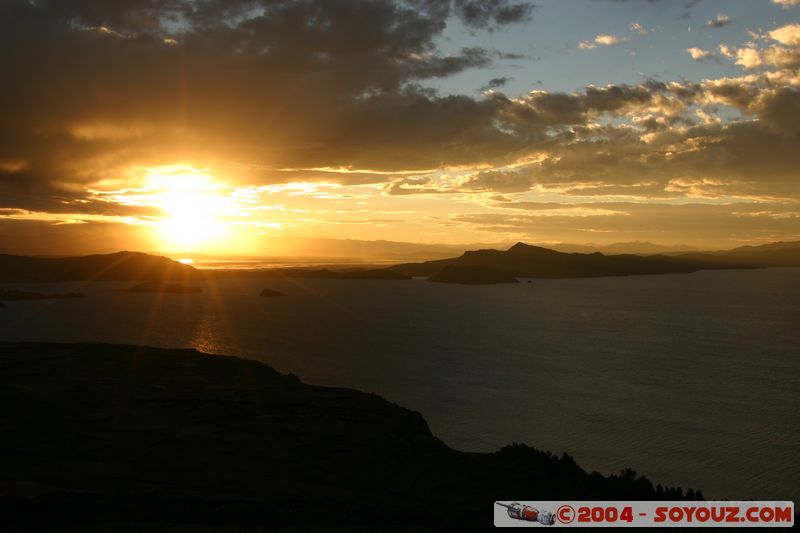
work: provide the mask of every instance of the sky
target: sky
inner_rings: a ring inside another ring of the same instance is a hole
[[[280,255],[293,238],[325,238],[456,244],[517,242],[596,244],[638,241],[716,249],[800,238],[800,0],[112,0],[0,0],[0,196],[0,251],[14,253],[84,253],[128,249],[219,254]]]

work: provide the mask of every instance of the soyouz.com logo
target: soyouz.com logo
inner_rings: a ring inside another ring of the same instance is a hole
[[[707,502],[657,501],[616,502],[612,501],[517,501],[511,502],[494,502],[494,526],[499,527],[693,527],[790,527],[794,526],[795,508],[792,501],[713,501]]]

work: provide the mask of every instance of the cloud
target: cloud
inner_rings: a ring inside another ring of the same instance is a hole
[[[758,68],[764,63],[760,51],[755,48],[751,47],[734,48],[726,44],[721,44],[718,48],[721,55],[729,59],[732,59],[737,64],[748,70]]]
[[[14,81],[0,87],[4,118],[0,131],[0,160],[30,160],[26,176],[13,182],[38,182],[37,189],[70,196],[77,193],[60,189],[67,182],[74,189],[118,174],[133,163],[155,166],[204,154],[206,160],[230,159],[254,166],[320,166],[357,163],[377,167],[393,166],[385,156],[408,135],[413,123],[427,128],[432,142],[448,142],[443,136],[456,136],[452,127],[470,130],[469,121],[484,121],[495,105],[463,97],[439,98],[414,84],[491,64],[490,51],[475,47],[444,55],[435,45],[448,17],[455,16],[476,28],[516,23],[531,15],[532,5],[522,2],[397,2],[370,0],[364,2],[284,1],[192,2],[188,0],[129,0],[113,5],[99,1],[29,3],[21,0],[3,3],[0,9],[0,62],[6,72],[14,72]],[[423,166],[439,164],[429,151],[415,164]],[[331,131],[352,131],[349,138],[337,143]],[[430,125],[414,121],[418,113],[429,114]],[[378,161],[353,155],[376,150]],[[396,121],[397,127],[385,128],[379,120]],[[493,129],[487,125],[483,135],[490,143]],[[417,151],[411,146],[401,154]]]
[[[96,0],[36,2],[16,0],[0,4],[0,65],[12,82],[0,84],[0,216],[61,216],[94,224],[98,217],[130,218],[144,223],[161,216],[152,206],[123,204],[113,192],[140,188],[144,169],[184,162],[206,167],[224,183],[281,194],[274,186],[318,181],[359,190],[335,191],[339,202],[366,193],[385,201],[408,202],[411,195],[433,196],[463,206],[501,193],[509,203],[538,194],[572,203],[700,202],[770,204],[764,211],[787,214],[776,206],[800,201],[796,167],[800,118],[800,25],[776,27],[743,46],[721,45],[718,51],[689,48],[692,59],[729,61],[745,69],[740,76],[707,80],[594,85],[570,92],[535,90],[515,97],[499,92],[443,95],[430,88],[431,80],[490,66],[498,52],[474,46],[444,52],[438,45],[448,21],[457,17],[474,30],[489,30],[537,15],[531,4],[518,2],[378,1],[255,1],[127,0],[113,4]],[[633,209],[588,206],[549,210],[550,231],[559,220],[582,220],[588,228],[620,232],[608,222]],[[533,232],[527,213],[516,213],[517,218],[479,221],[446,217],[449,223]],[[768,231],[785,231],[789,222],[775,222],[767,215],[748,215],[750,232],[760,220]],[[613,46],[624,39],[600,34],[585,47]],[[490,78],[486,89],[504,88],[510,78]]]
[[[507,193],[528,191],[533,184],[531,172],[510,170],[508,171],[483,171],[472,175],[462,182],[460,186],[460,190],[469,191],[477,191]]]
[[[430,176],[413,176],[411,177],[406,177],[393,180],[386,185],[385,189],[385,193],[391,195],[406,195],[429,194],[454,193],[459,191],[452,188],[443,188],[435,185]]]
[[[580,49],[593,49],[599,46],[614,46],[627,41],[628,40],[609,34],[599,34],[591,41],[584,41],[578,44]]]
[[[785,69],[796,69],[800,67],[800,51],[796,48],[776,47],[778,46],[768,48],[762,52],[763,61],[774,66]]]
[[[747,203],[711,204],[694,202],[685,204],[616,202],[546,203],[532,202],[496,202],[491,204],[494,210],[453,216],[455,222],[477,230],[515,235],[530,241],[599,242],[607,243],[634,240],[657,242],[674,242],[678,239],[689,244],[695,243],[705,247],[709,241],[690,237],[701,235],[723,247],[732,247],[743,241],[753,240],[766,242],[780,235],[798,236],[797,224],[800,218],[797,204],[765,203],[756,205]]]
[[[693,47],[686,50],[694,60],[701,61],[708,59],[717,60],[719,59],[717,55],[712,51],[704,50],[696,47]]]
[[[739,65],[744,68],[750,70],[757,68],[764,64],[761,54],[756,48],[746,47],[735,49],[723,44],[719,48],[721,54],[730,59],[732,59]]]
[[[718,13],[715,18],[707,21],[706,26],[714,29],[723,27],[731,24],[732,20],[729,16],[721,13]]]
[[[720,53],[725,57],[733,60],[739,65],[748,70],[752,70],[766,65],[786,69],[793,69],[800,66],[800,24],[789,24],[770,31],[765,36],[758,36],[760,40],[765,41],[771,40],[779,44],[768,46],[759,46],[754,41],[741,48],[737,48],[724,44],[719,46]]]
[[[800,46],[800,24],[789,24],[776,29],[769,32],[769,36],[774,40],[786,46]]]
[[[629,28],[632,32],[636,32],[640,34],[640,35],[644,35],[648,34],[648,30],[643,27],[640,23],[630,23]]]
[[[524,54],[517,53],[511,52],[504,52],[497,50],[494,53],[495,56],[500,59],[513,60],[517,60],[524,59],[528,57]]]
[[[796,6],[800,5],[800,0],[772,0],[773,3],[780,5],[784,8],[787,9]]]
[[[486,85],[482,89],[485,90],[496,89],[504,86],[513,79],[509,77],[496,77],[498,78],[493,78],[488,81]]]
[[[717,205],[694,203],[675,205],[659,203],[643,204],[615,202],[600,202],[569,204],[549,204],[530,202],[494,203],[495,210],[455,215],[447,222],[474,230],[504,235],[507,240],[519,239],[531,242],[580,242],[609,243],[634,240],[660,243],[681,242],[703,247],[730,248],[745,242],[766,242],[779,236],[798,236],[796,225],[800,217],[796,207],[779,204],[735,204]],[[698,239],[701,234],[706,240]]]
[[[477,27],[485,27],[492,24],[501,25],[523,22],[530,19],[534,6],[528,2],[515,2],[507,0],[455,0],[454,9],[468,26]]]
[[[741,48],[736,51],[736,63],[747,69],[753,69],[761,66],[763,63],[760,53],[755,48],[744,47],[746,48]]]

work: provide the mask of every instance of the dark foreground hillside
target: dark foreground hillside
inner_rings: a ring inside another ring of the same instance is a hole
[[[204,525],[370,526],[413,525],[455,529],[491,523],[494,500],[579,499],[683,499],[680,490],[656,491],[650,482],[630,471],[611,477],[585,473],[569,456],[556,457],[522,445],[509,446],[491,455],[453,451],[432,435],[421,415],[371,395],[352,390],[310,386],[255,361],[203,354],[192,350],[166,350],[132,346],[88,344],[0,343],[0,514],[5,525],[48,527],[66,522],[81,527],[165,528],[171,524]]]

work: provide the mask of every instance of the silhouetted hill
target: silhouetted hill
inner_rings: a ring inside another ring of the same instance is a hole
[[[410,279],[408,275],[385,268],[370,268],[342,270],[297,268],[261,269],[200,270],[165,257],[137,252],[124,252],[109,254],[58,258],[21,256],[0,254],[0,282],[47,282],[101,280],[164,282],[243,277],[256,278],[308,278],[331,279],[395,280]]]
[[[286,294],[280,291],[266,288],[261,291],[260,296],[269,298],[286,296]]]
[[[621,242],[604,245],[600,245],[559,243],[551,246],[551,248],[561,252],[570,253],[589,253],[600,252],[606,255],[623,254],[648,255],[663,254],[685,253],[697,251],[697,248],[684,245],[665,245],[639,241],[632,241],[630,242]]]
[[[477,285],[507,283],[518,283],[517,279],[511,275],[500,272],[485,266],[458,266],[453,264],[449,264],[436,274],[427,280],[431,282],[450,283]]]
[[[57,258],[47,258],[9,255],[0,255],[0,282],[45,282],[101,280],[146,281],[187,280],[197,278],[200,272],[192,267],[164,257],[136,252],[125,251],[112,254]]]
[[[735,255],[776,251],[795,250],[800,249],[800,241],[792,241],[786,242],[781,241],[760,245],[752,246],[743,246],[730,250],[729,254]]]
[[[433,436],[422,416],[373,395],[347,389],[310,386],[256,361],[204,354],[194,351],[96,344],[0,343],[0,402],[4,437],[0,441],[0,509],[4,525],[44,523],[63,527],[65,523],[140,524],[126,530],[138,531],[157,524],[215,524],[370,525],[375,528],[394,524],[444,526],[458,530],[492,523],[492,501],[506,499],[618,499],[622,500],[679,499],[696,494],[658,488],[629,470],[610,477],[586,473],[567,455],[559,457],[517,444],[490,455],[453,451]]]
[[[723,252],[716,252],[715,255],[724,255],[741,259],[750,262],[763,264],[767,266],[782,267],[793,267],[800,266],[800,242],[797,241],[793,242],[779,242],[758,246],[746,246]]]
[[[435,276],[448,265],[463,266],[483,266],[514,277],[545,278],[559,278],[617,276],[647,274],[686,273],[706,269],[756,268],[761,265],[739,262],[731,263],[724,258],[709,256],[703,259],[670,256],[604,255],[598,252],[590,254],[566,253],[522,243],[517,243],[506,251],[490,250],[469,251],[457,258],[399,265],[391,268],[396,271],[413,276]]]

